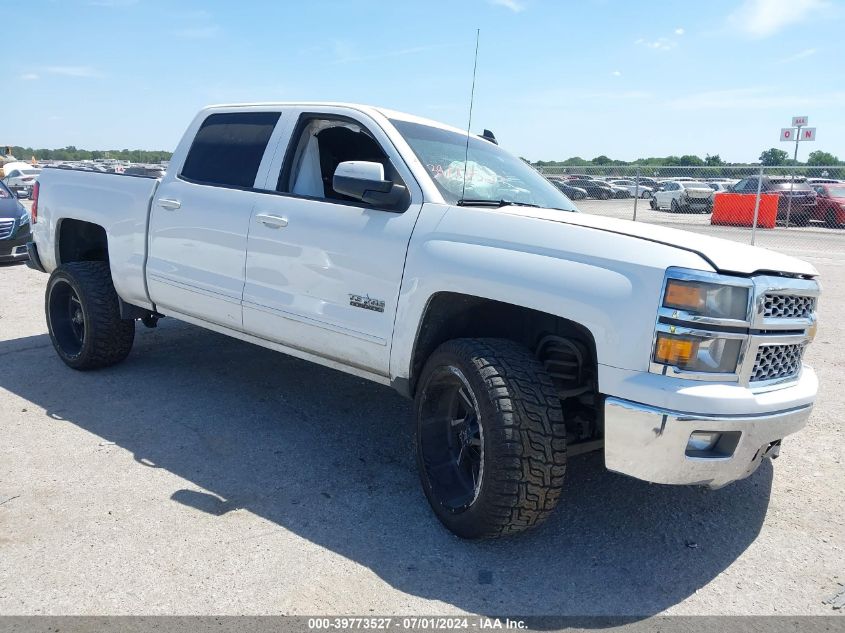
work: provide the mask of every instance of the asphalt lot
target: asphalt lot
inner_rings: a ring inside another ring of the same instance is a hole
[[[428,508],[414,471],[410,405],[390,389],[167,319],[154,331],[138,326],[135,348],[126,362],[108,370],[82,374],[64,367],[51,348],[43,317],[43,290],[47,277],[20,265],[0,266],[0,614],[492,614],[832,614],[823,600],[845,589],[845,433],[845,364],[842,360],[845,300],[845,233],[807,227],[779,237],[791,252],[801,252],[820,269],[824,286],[818,339],[807,354],[821,378],[821,394],[808,428],[785,441],[781,457],[746,480],[716,491],[652,485],[605,471],[600,454],[571,459],[566,492],[556,513],[543,527],[515,538],[483,543],[462,542],[442,528]],[[631,201],[580,202],[583,211],[600,204],[602,214],[627,213]],[[695,217],[671,216],[671,221],[703,232],[728,233]]]

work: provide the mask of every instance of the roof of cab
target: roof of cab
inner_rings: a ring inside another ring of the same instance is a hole
[[[304,101],[300,102],[264,102],[217,104],[208,106],[202,110],[209,110],[258,107],[262,108],[283,107],[293,106],[298,107],[306,106],[313,107],[343,107],[357,110],[371,115],[377,113],[387,118],[421,124],[454,132],[463,135],[468,134],[465,130],[433,120],[385,108],[361,104],[340,102],[327,102]]]

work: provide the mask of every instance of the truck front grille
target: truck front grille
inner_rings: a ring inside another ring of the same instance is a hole
[[[0,239],[8,238],[11,234],[14,228],[15,220],[0,220]]]
[[[816,301],[816,297],[779,294],[766,294],[764,298],[764,318],[807,318],[811,317],[815,309]]]
[[[752,373],[749,382],[756,382],[788,378],[797,376],[801,371],[802,359],[806,343],[779,345],[764,345],[758,348]]]

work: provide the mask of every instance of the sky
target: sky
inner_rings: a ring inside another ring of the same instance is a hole
[[[0,75],[4,87],[0,131],[0,144],[55,148],[71,145],[88,149],[173,149],[196,111],[207,104],[252,101],[324,100],[363,103],[409,112],[463,128],[467,127],[476,29],[480,36],[472,130],[492,129],[504,147],[531,160],[561,160],[575,155],[589,159],[602,154],[618,159],[687,154],[718,154],[726,161],[755,161],[770,146],[792,151],[792,145],[779,142],[780,127],[788,127],[792,116],[805,115],[817,130],[817,141],[800,146],[799,161],[815,148],[845,157],[845,0],[427,0],[263,0],[0,0],[5,43]]]

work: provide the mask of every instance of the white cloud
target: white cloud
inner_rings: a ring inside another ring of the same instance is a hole
[[[525,4],[517,0],[489,0],[490,4],[498,6],[504,7],[516,13],[522,12],[525,8]]]
[[[20,79],[30,81],[39,79],[39,75],[35,73],[25,73],[20,76]]]
[[[98,77],[102,74],[93,67],[87,66],[48,66],[43,69],[43,72],[50,74],[69,77],[86,78]]]
[[[667,37],[660,37],[653,40],[648,40],[641,38],[635,41],[635,44],[644,46],[654,50],[667,51],[677,47],[677,41],[674,40]]]
[[[807,58],[813,55],[818,51],[814,48],[809,48],[811,49],[806,49],[795,54],[782,59],[781,62],[786,63],[796,61]]]
[[[794,24],[806,21],[821,11],[830,7],[830,2],[826,0],[744,0],[738,8],[728,16],[727,21],[729,26],[752,38],[763,38],[771,36]]]
[[[679,27],[675,29],[674,32],[676,35],[680,36],[685,34],[685,29],[681,27]]]
[[[613,76],[618,77],[622,75],[621,71],[617,70],[615,70],[611,72],[612,77]]]

